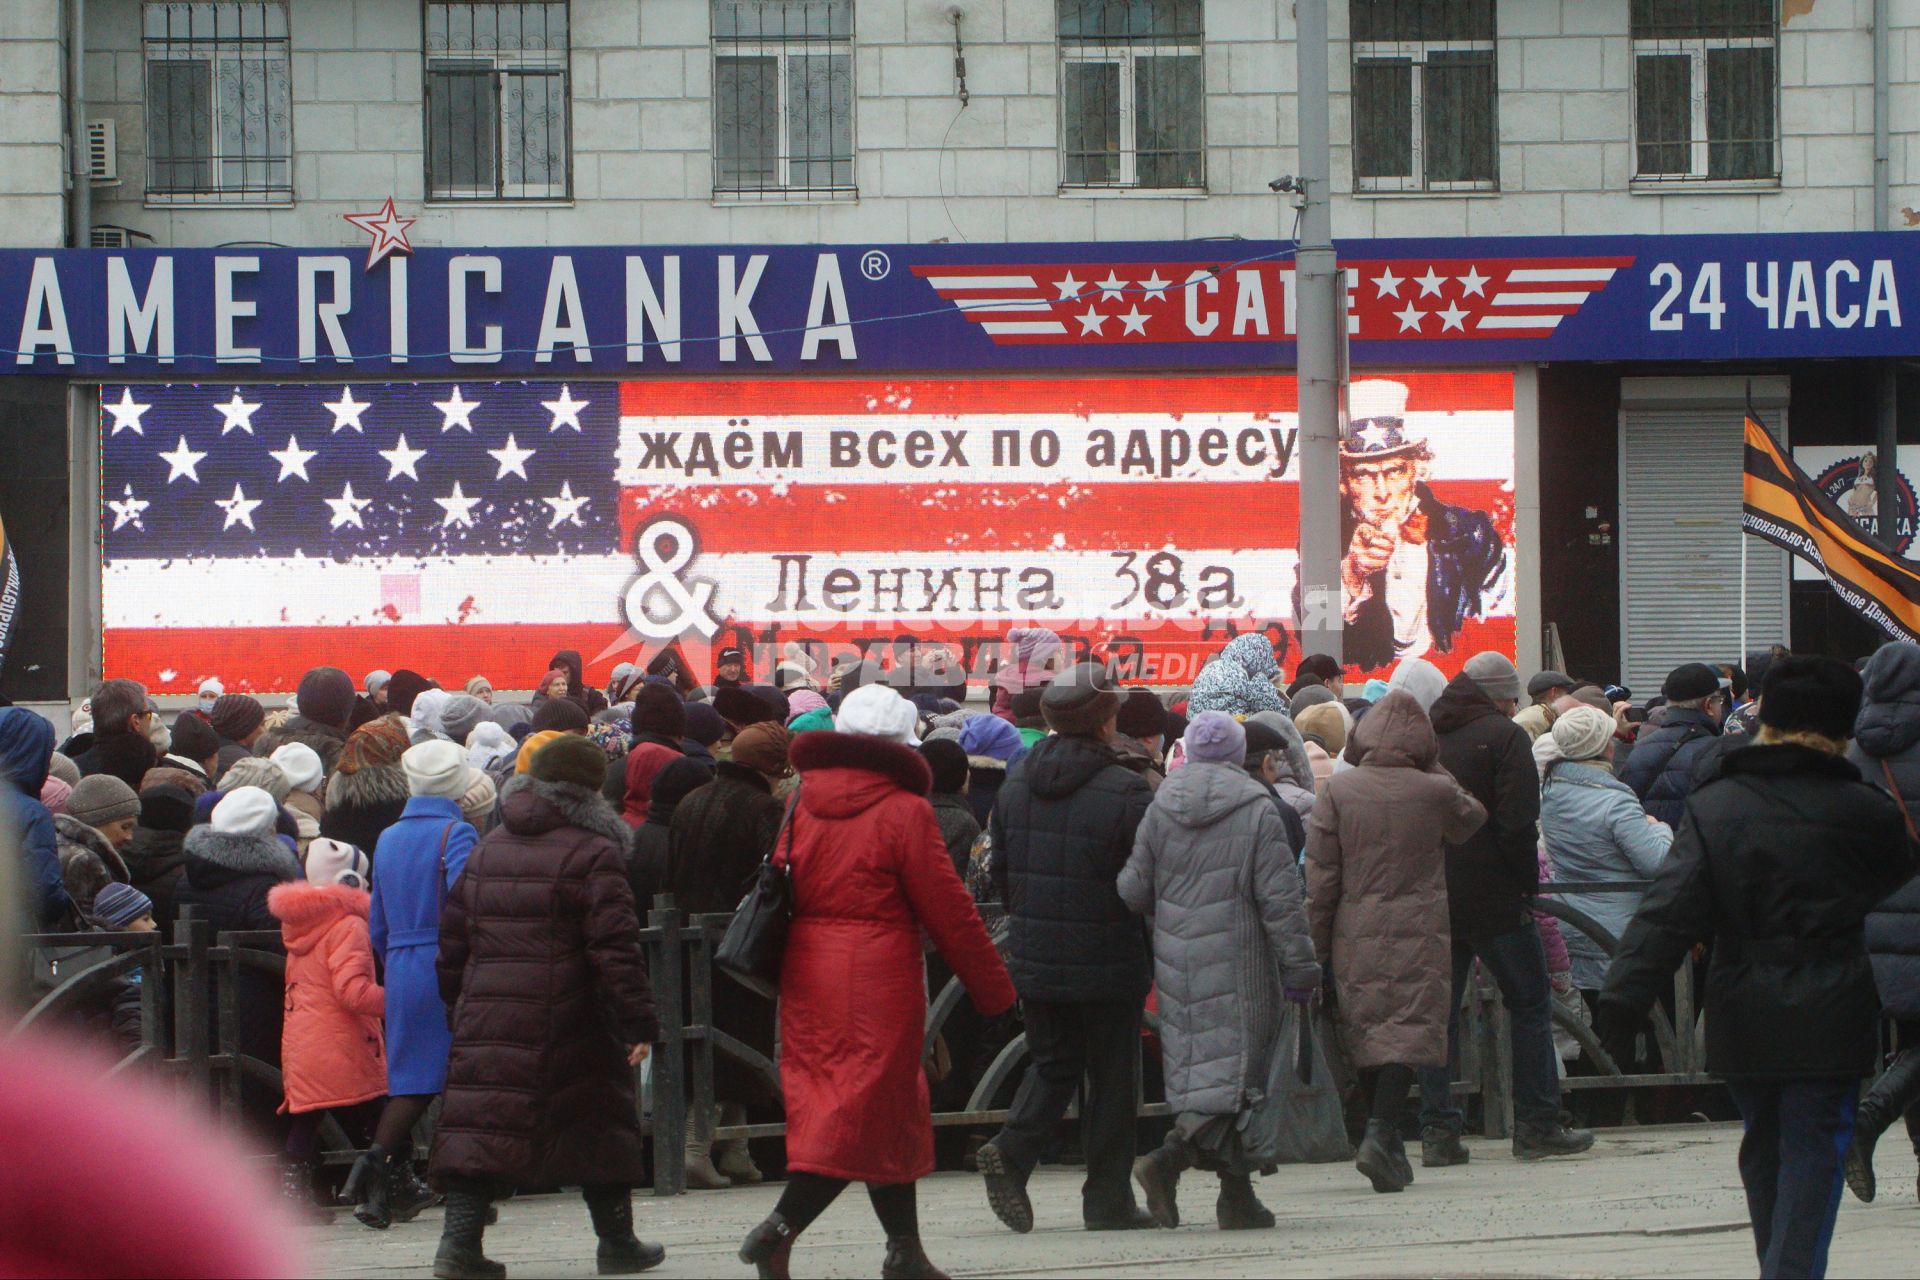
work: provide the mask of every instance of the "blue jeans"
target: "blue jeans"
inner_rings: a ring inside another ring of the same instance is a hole
[[[1729,1082],[1729,1088],[1746,1124],[1739,1159],[1763,1280],[1781,1277],[1823,1278],[1844,1182],[1844,1158],[1852,1133],[1860,1081],[1850,1078],[1816,1078],[1774,1082]]]
[[[1530,922],[1522,928],[1488,939],[1473,941],[1454,939],[1452,953],[1452,1001],[1448,1028],[1449,1066],[1421,1068],[1421,1128],[1442,1128],[1458,1134],[1464,1125],[1463,1113],[1453,1105],[1451,1086],[1453,1067],[1458,1064],[1459,1015],[1461,1002],[1473,961],[1478,958],[1495,981],[1510,1017],[1514,1114],[1519,1123],[1546,1129],[1559,1123],[1560,1097],[1551,1014],[1552,992],[1537,928]]]

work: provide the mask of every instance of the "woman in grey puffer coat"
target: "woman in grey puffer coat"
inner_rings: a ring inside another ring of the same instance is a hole
[[[1177,1118],[1166,1144],[1135,1163],[1149,1210],[1165,1228],[1179,1225],[1174,1186],[1182,1169],[1197,1166],[1219,1174],[1218,1222],[1222,1229],[1269,1228],[1275,1221],[1254,1196],[1237,1121],[1265,1089],[1283,998],[1304,1002],[1320,982],[1293,852],[1269,791],[1244,773],[1245,731],[1230,716],[1213,711],[1196,717],[1185,735],[1189,763],[1165,780],[1138,829],[1132,854],[1115,887],[1129,908],[1153,917],[1155,966],[1167,1099]]]
[[[1853,1139],[1844,1162],[1847,1183],[1862,1200],[1873,1201],[1877,1189],[1871,1161],[1877,1140],[1897,1117],[1904,1115],[1909,1137],[1920,1154],[1920,877],[1889,896],[1865,921],[1866,941],[1883,1010],[1896,1021],[1899,1053],[1858,1105]],[[1870,659],[1864,671],[1864,698],[1847,758],[1859,769],[1865,781],[1895,796],[1910,821],[1920,813],[1920,646],[1900,641],[1883,646]]]
[[[1666,825],[1650,818],[1633,790],[1614,776],[1610,764],[1614,740],[1614,719],[1593,707],[1579,706],[1562,713],[1550,732],[1561,757],[1548,765],[1541,793],[1540,822],[1554,879],[1569,883],[1620,883],[1650,880],[1665,858],[1675,833]],[[1559,900],[1591,918],[1618,940],[1645,895],[1640,889],[1615,892],[1565,893]],[[1569,924],[1559,929],[1570,959],[1573,982],[1580,990],[1599,991],[1611,958],[1595,940]]]

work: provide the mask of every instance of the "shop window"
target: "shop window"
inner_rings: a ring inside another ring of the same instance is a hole
[[[722,199],[847,199],[857,194],[854,177],[853,0],[714,0],[712,12],[714,55],[714,192]]]
[[[1777,180],[1777,21],[1774,0],[1631,0],[1636,183],[1651,184],[1674,182],[1763,182]]]
[[[429,197],[436,200],[566,200],[571,196],[569,9],[564,1],[496,2],[489,0],[428,0],[425,17],[426,184]]]
[[[1497,190],[1498,184],[1496,38],[1493,0],[1352,0],[1349,10],[1352,59],[1352,111],[1355,190],[1362,192],[1433,192]]]
[[[281,0],[196,0],[145,4],[142,11],[147,123],[147,198],[154,203],[283,203],[292,201],[292,141],[287,11]]]
[[[1199,0],[1056,0],[1061,71],[1060,121],[1063,188],[1182,190],[1204,190],[1205,95],[1203,7]]]

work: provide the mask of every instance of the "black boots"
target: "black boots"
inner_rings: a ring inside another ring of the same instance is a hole
[[[886,1252],[881,1271],[882,1280],[949,1280],[946,1274],[935,1267],[926,1254],[917,1236],[888,1237]]]
[[[662,1246],[640,1241],[635,1237],[630,1188],[624,1185],[602,1185],[582,1188],[599,1244],[595,1258],[599,1275],[618,1275],[633,1274],[651,1269],[665,1260],[666,1252]]]
[[[432,1266],[435,1280],[505,1280],[506,1267],[483,1256],[482,1243],[490,1197],[483,1189],[464,1183],[449,1186],[446,1201],[443,1235]]]
[[[790,1280],[790,1254],[797,1233],[778,1212],[771,1214],[750,1232],[744,1241],[738,1255],[741,1262],[755,1267],[759,1280]]]
[[[1425,1128],[1422,1133],[1422,1167],[1437,1168],[1457,1166],[1469,1163],[1470,1153],[1464,1145],[1460,1134],[1444,1127]]]
[[[1404,1143],[1397,1129],[1385,1121],[1369,1119],[1366,1124],[1365,1133],[1356,1154],[1355,1167],[1370,1179],[1375,1192],[1390,1193],[1403,1191],[1412,1181],[1411,1168],[1405,1153]]]
[[[1920,1048],[1901,1051],[1872,1085],[1858,1106],[1852,1139],[1844,1163],[1846,1183],[1858,1198],[1866,1202],[1874,1201],[1877,1189],[1872,1162],[1877,1140],[1920,1096]]]
[[[994,1142],[990,1141],[981,1146],[976,1153],[977,1168],[982,1175],[990,1208],[1003,1224],[1017,1233],[1025,1234],[1032,1230],[1034,1223],[1032,1206],[1026,1190],[1026,1178],[1014,1168]]]
[[[1216,1209],[1219,1228],[1224,1231],[1270,1229],[1275,1225],[1275,1216],[1255,1197],[1250,1178],[1245,1175],[1233,1175],[1222,1172],[1220,1176],[1220,1189]]]
[[[1572,1128],[1557,1121],[1550,1126],[1542,1127],[1520,1122],[1515,1123],[1512,1139],[1512,1152],[1517,1161],[1528,1162],[1553,1157],[1584,1153],[1593,1146],[1595,1139],[1594,1131]]]
[[[312,1223],[326,1223],[331,1217],[315,1201],[313,1189],[313,1166],[309,1161],[284,1153],[279,1158],[281,1201],[297,1221]]]
[[[343,1197],[350,1201],[364,1191],[364,1199],[355,1210],[355,1216],[365,1227],[385,1229],[395,1222],[409,1222],[435,1201],[434,1193],[414,1174],[406,1152],[388,1152],[376,1143],[358,1158],[343,1189]]]
[[[1162,1146],[1136,1159],[1133,1166],[1133,1177],[1142,1190],[1147,1211],[1159,1226],[1169,1229],[1178,1228],[1177,1186],[1181,1173],[1192,1166],[1191,1149],[1176,1135],[1170,1135]]]

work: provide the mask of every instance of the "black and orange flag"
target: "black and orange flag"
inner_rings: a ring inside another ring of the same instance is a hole
[[[1762,538],[1819,567],[1846,605],[1895,639],[1920,643],[1920,572],[1880,542],[1870,537],[1813,483],[1761,423],[1749,414],[1745,421],[1744,478],[1744,531]]]
[[[20,584],[17,566],[12,548],[6,537],[4,524],[0,522],[0,669],[4,669],[14,622],[19,606]]]

